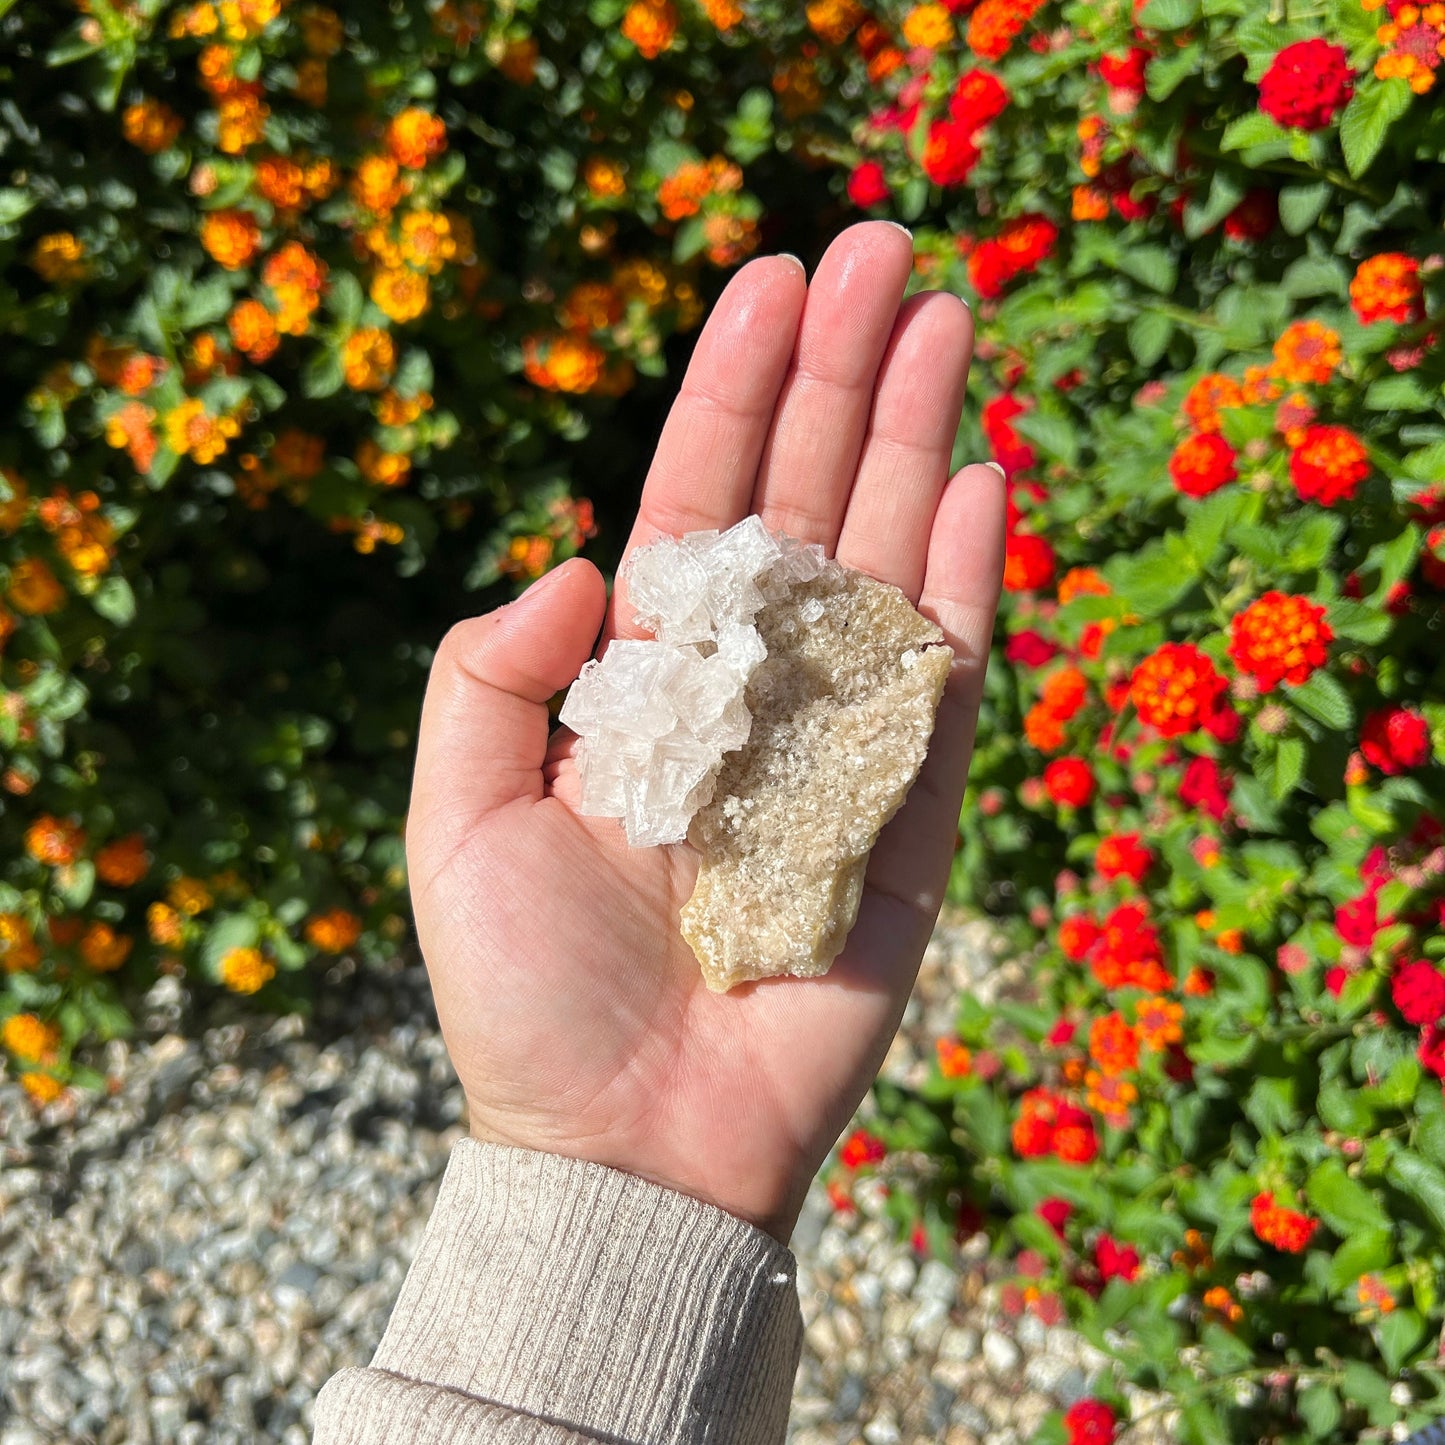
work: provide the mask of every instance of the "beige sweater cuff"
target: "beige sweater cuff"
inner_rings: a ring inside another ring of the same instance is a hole
[[[600,1440],[626,1445],[774,1445],[783,1440],[802,1334],[792,1254],[768,1236],[723,1211],[630,1175],[582,1161],[464,1140],[454,1150],[426,1232],[370,1371],[345,1371],[329,1384],[318,1402],[316,1441],[369,1442],[402,1438],[384,1420],[417,1428],[420,1412],[446,1411],[453,1439]],[[531,1417],[518,1435],[496,1428],[509,1414]],[[479,1434],[460,1428],[471,1411]],[[420,1397],[407,1384],[433,1387]]]

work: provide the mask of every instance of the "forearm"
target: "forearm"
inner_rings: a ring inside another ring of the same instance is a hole
[[[327,1385],[317,1405],[316,1445],[362,1445],[395,1440],[557,1442],[595,1439],[637,1445],[773,1445],[783,1439],[801,1335],[792,1255],[767,1235],[711,1206],[623,1173],[555,1156],[464,1141],[454,1151],[432,1219],[371,1368],[344,1372]]]

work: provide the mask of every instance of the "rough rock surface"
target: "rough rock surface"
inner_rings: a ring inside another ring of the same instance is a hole
[[[693,820],[688,839],[703,853],[696,887],[682,911],[682,932],[700,961],[708,986],[718,992],[747,981],[785,974],[809,977],[827,972],[857,917],[867,859],[880,830],[902,804],[923,762],[952,660],[940,629],[922,617],[899,590],[832,563],[816,578],[762,611],[756,619],[768,653],[749,678],[745,700],[754,720],[747,744],[725,760],[711,801]]]
[[[137,1046],[112,1045],[105,1060],[114,1094],[57,1103],[37,1118],[15,1083],[0,1083],[0,1445],[262,1445],[306,1445],[316,1391],[335,1370],[370,1359],[421,1235],[451,1143],[461,1135],[462,1099],[435,1025],[422,968],[362,979],[338,969],[313,1020],[257,1024],[240,1011],[224,1025],[198,1032],[173,979],[153,990]],[[791,1445],[936,1445],[1020,1445],[1045,1410],[1074,1399],[1097,1360],[1076,1336],[999,1315],[993,1266],[975,1250],[948,1266],[918,1261],[865,1192],[858,1215],[839,1217],[816,1187],[794,1238],[807,1333],[790,1428]],[[933,1038],[947,1029],[956,988],[988,989],[1000,967],[987,929],[950,920],[938,930],[887,1070],[897,1078],[923,1066]],[[1126,1436],[1126,1445],[1150,1445],[1170,1439],[1167,1414]]]

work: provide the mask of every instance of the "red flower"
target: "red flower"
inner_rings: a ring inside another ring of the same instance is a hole
[[[1403,253],[1389,252],[1372,257],[1361,263],[1350,285],[1351,305],[1362,324],[1380,322],[1405,323],[1419,319],[1422,307],[1422,287],[1417,260]]]
[[[1438,1077],[1445,1079],[1445,1031],[1436,1026],[1429,1026],[1422,1033],[1418,1051],[1418,1056],[1423,1066]]]
[[[1130,1283],[1137,1277],[1140,1267],[1140,1258],[1134,1247],[1122,1245],[1107,1234],[1100,1236],[1095,1246],[1095,1261],[1104,1283],[1116,1277]]]
[[[1369,475],[1370,467],[1366,447],[1347,428],[1336,426],[1311,426],[1305,432],[1303,438],[1290,458],[1290,478],[1300,498],[1327,506],[1353,499],[1358,486]]]
[[[1082,961],[1099,936],[1098,924],[1088,914],[1073,914],[1063,920],[1058,928],[1058,940],[1060,948],[1066,957],[1074,961]]]
[[[850,175],[847,184],[847,194],[854,205],[864,209],[878,205],[887,200],[890,194],[882,164],[876,161],[865,161],[856,167]]]
[[[1350,68],[1347,49],[1319,37],[1290,44],[1278,52],[1260,81],[1260,109],[1282,126],[1313,130],[1323,129],[1349,101],[1354,90],[1354,71]]]
[[[1106,837],[1100,843],[1096,853],[1096,867],[1100,876],[1107,879],[1127,877],[1140,884],[1154,861],[1152,851],[1143,845],[1138,832]]]
[[[1059,1238],[1063,1240],[1065,1227],[1073,1212],[1073,1207],[1070,1202],[1058,1197],[1049,1197],[1040,1202],[1035,1211],[1054,1232]]]
[[[1328,659],[1328,645],[1335,635],[1325,619],[1325,609],[1305,597],[1269,591],[1233,619],[1229,654],[1241,671],[1255,677],[1262,692],[1270,692],[1282,682],[1301,685]]]
[[[854,1131],[841,1148],[839,1158],[845,1168],[854,1169],[881,1162],[886,1155],[886,1147],[881,1140],[861,1128]]]
[[[1335,966],[1325,972],[1324,981],[1327,988],[1335,998],[1339,998],[1349,977],[1347,970],[1339,966]]]
[[[923,171],[930,181],[942,187],[962,185],[979,159],[980,153],[972,138],[973,132],[968,126],[954,121],[934,121],[930,127],[921,162]]]
[[[1261,1193],[1252,1200],[1250,1217],[1252,1228],[1261,1241],[1287,1253],[1303,1253],[1318,1227],[1319,1221],[1276,1203],[1271,1193]]]
[[[1140,904],[1120,905],[1105,918],[1097,940],[1088,952],[1091,971],[1104,989],[1132,987],[1155,993],[1171,988],[1174,981],[1163,964],[1162,946],[1158,930],[1149,922],[1147,913]]]
[[[985,404],[980,413],[980,424],[996,460],[1010,478],[1033,467],[1037,459],[1034,449],[1027,441],[1023,440],[1012,425],[1013,420],[1031,409],[1010,393],[1002,393]]]
[[[1102,1401],[1092,1398],[1086,1398],[1075,1403],[1064,1415],[1063,1422],[1067,1432],[1067,1445],[1111,1445],[1115,1439],[1117,1418],[1113,1409]]]
[[[1180,801],[1186,806],[1196,808],[1217,820],[1222,820],[1228,812],[1228,795],[1232,782],[1215,761],[1207,757],[1195,757],[1188,763],[1179,791]]]
[[[949,112],[954,121],[975,131],[989,124],[1000,115],[1007,106],[1010,98],[1008,90],[993,72],[974,67],[960,77],[949,105]]]
[[[1098,72],[1104,83],[1112,89],[1143,93],[1146,87],[1145,73],[1148,63],[1153,57],[1151,51],[1138,47],[1132,47],[1122,55],[1106,54],[1098,61]]]
[[[1209,494],[1237,478],[1236,452],[1217,432],[1187,437],[1176,449],[1169,460],[1169,473],[1177,489],[1187,495],[1199,497]]]
[[[1403,965],[1396,972],[1392,981],[1392,996],[1398,1010],[1408,1023],[1420,1026],[1436,1026],[1445,1014],[1445,977],[1429,961],[1417,960]]]
[[[1066,1162],[1079,1164],[1091,1162],[1097,1155],[1098,1141],[1093,1122],[1087,1112],[1045,1089],[1039,1088],[1026,1092],[1020,1102],[1020,1113],[1013,1126],[1012,1141],[1016,1152],[1022,1157],[1040,1157],[1052,1153]]]
[[[1376,894],[1371,891],[1354,900],[1337,906],[1334,920],[1337,933],[1345,943],[1358,947],[1372,946],[1375,936],[1382,926],[1378,918],[1378,906]]]
[[[1045,539],[1029,533],[1016,531],[1007,538],[1004,583],[1006,589],[1013,592],[1032,591],[1046,586],[1053,579],[1055,562],[1053,550]]]
[[[1224,229],[1226,236],[1230,239],[1248,243],[1264,239],[1274,228],[1278,219],[1278,206],[1276,194],[1270,189],[1256,188],[1247,193],[1245,197],[1225,218]]]
[[[1010,662],[1032,668],[1040,667],[1058,655],[1059,648],[1036,631],[1026,629],[1010,636],[1005,646],[1005,657]]]
[[[1061,758],[1052,762],[1046,767],[1043,778],[1048,795],[1060,806],[1081,807],[1087,804],[1093,796],[1096,786],[1094,775],[1088,763],[1078,758]]]
[[[1227,684],[1208,657],[1192,644],[1165,643],[1141,662],[1135,670],[1130,683],[1130,697],[1142,721],[1168,737],[1180,736],[1201,726],[1216,710]]]
[[[1428,722],[1424,716],[1402,706],[1392,704],[1371,713],[1362,726],[1360,748],[1367,762],[1386,775],[1394,775],[1424,765],[1430,758],[1431,742]]]
[[[1005,285],[1022,272],[1033,269],[1052,252],[1058,236],[1058,228],[1044,216],[1029,214],[1006,222],[996,237],[986,239],[977,245],[968,258],[968,271],[970,282],[981,297],[991,299],[1000,295]]]

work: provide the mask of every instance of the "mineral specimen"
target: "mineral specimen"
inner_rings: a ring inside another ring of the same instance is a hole
[[[919,615],[900,591],[827,560],[819,548],[772,535],[754,516],[726,532],[661,539],[633,555],[624,574],[638,622],[656,630],[657,641],[615,641],[600,661],[586,665],[560,715],[582,738],[578,754],[584,814],[622,818],[630,842],[639,845],[689,840],[702,854],[694,893],[682,910],[682,928],[711,990],[785,973],[811,977],[828,971],[856,918],[867,859],[879,831],[901,805],[923,761],[952,656],[939,629]]]

